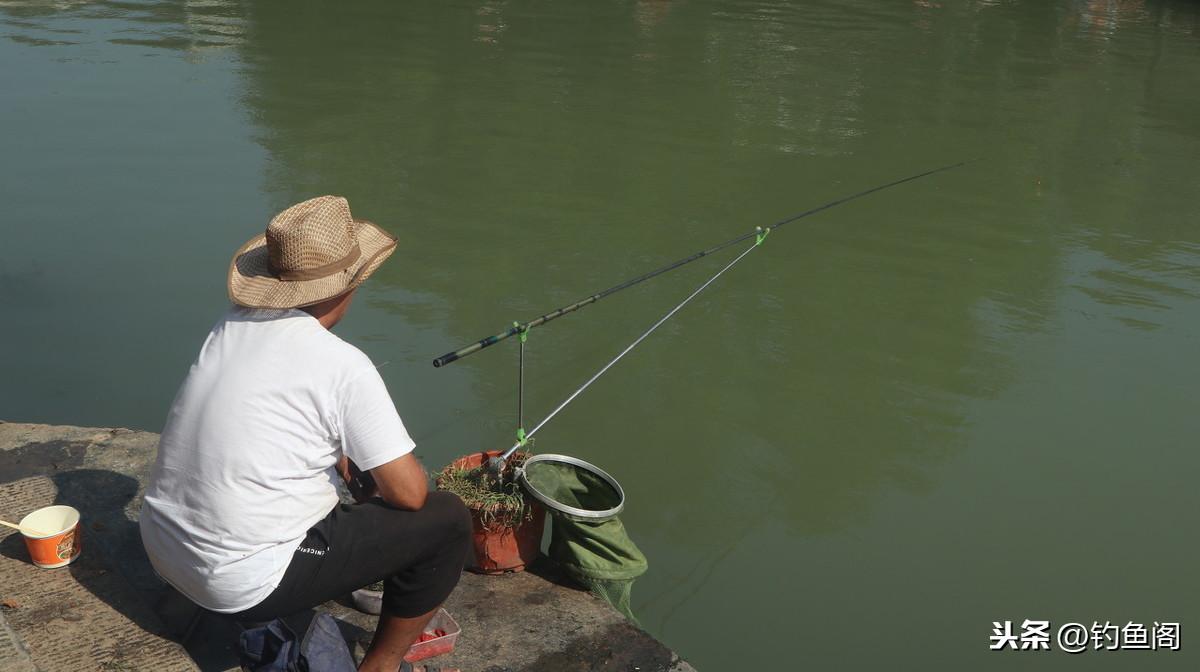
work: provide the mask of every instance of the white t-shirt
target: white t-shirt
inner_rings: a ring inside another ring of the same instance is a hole
[[[326,330],[315,318],[300,310],[258,310],[233,307],[213,328],[172,404],[140,516],[141,536],[152,564],[159,575],[200,606],[215,612],[237,613],[263,601],[279,583],[306,531],[338,505],[336,462],[342,452],[365,471],[410,453],[414,446],[375,367],[364,353]]]

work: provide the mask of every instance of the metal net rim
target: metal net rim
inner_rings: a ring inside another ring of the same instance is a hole
[[[592,520],[602,520],[614,517],[622,511],[625,503],[625,493],[616,479],[600,468],[583,460],[562,454],[541,454],[528,458],[517,470],[517,479],[525,491],[549,509],[561,513],[578,518]],[[526,471],[529,466],[539,462],[562,462],[590,472],[599,477],[614,489],[618,497],[618,502],[614,507],[603,510],[584,509],[564,504],[541,492],[530,483]]]

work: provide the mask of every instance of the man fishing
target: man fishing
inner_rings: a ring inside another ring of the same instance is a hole
[[[211,330],[170,408],[140,518],[141,537],[156,572],[197,605],[240,621],[264,621],[302,611],[382,579],[385,586],[375,637],[358,670],[365,672],[410,672],[402,658],[459,580],[468,547],[471,523],[466,507],[453,494],[427,491],[426,474],[412,452],[414,446],[376,369],[365,354],[329,331],[344,317],[356,289],[395,251],[396,240],[373,223],[352,218],[346,199],[324,195],[287,208],[234,255],[228,274],[228,293],[234,305]],[[359,504],[341,505],[335,485],[339,476],[348,483]]]

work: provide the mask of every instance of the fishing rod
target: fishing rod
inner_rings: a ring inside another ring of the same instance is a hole
[[[514,322],[512,327],[434,359],[432,363],[434,367],[440,367],[514,336],[526,333],[531,329],[578,310],[611,295],[752,238],[761,239],[771,231],[784,225],[873,193],[925,177],[969,164],[978,159],[971,159],[933,169],[864,190],[829,202],[783,219],[765,227],[758,227],[754,230],[618,284],[523,323]]]
[[[502,473],[506,462],[514,452],[528,443],[536,433],[605,373],[651,334],[727,271],[760,246],[767,235],[767,231],[763,230],[756,233],[755,241],[731,261],[674,307],[588,379],[527,433],[521,427],[518,431],[516,443],[497,457],[490,457],[485,465],[492,474],[498,475]]]

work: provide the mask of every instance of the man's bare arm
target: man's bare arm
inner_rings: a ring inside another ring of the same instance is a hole
[[[427,480],[421,465],[411,453],[402,457],[375,468],[364,474],[355,464],[344,455],[339,458],[336,469],[348,486],[356,501],[361,503],[373,497],[380,496],[387,503],[398,508],[417,510],[423,505],[427,491]],[[387,495],[380,483],[381,478],[387,480]]]
[[[379,495],[385,502],[394,507],[409,510],[419,510],[424,504],[428,490],[426,473],[412,452],[401,457],[369,470],[377,487]]]

